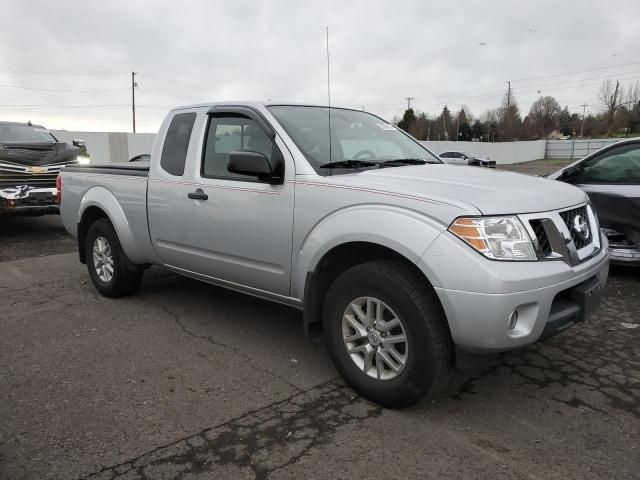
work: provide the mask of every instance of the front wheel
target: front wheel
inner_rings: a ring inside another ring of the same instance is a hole
[[[346,381],[363,396],[384,406],[394,408],[409,406],[434,393],[445,383],[452,366],[452,344],[445,316],[435,292],[423,276],[411,266],[396,261],[377,261],[358,265],[347,270],[333,282],[324,302],[323,321],[329,352],[336,367]]]
[[[95,222],[90,226],[86,236],[85,247],[85,255],[87,267],[92,280],[98,291],[105,296],[113,298],[121,297],[133,293],[140,285],[143,273],[141,270],[134,270],[130,269],[128,260],[121,246],[114,228],[108,219],[103,218]]]

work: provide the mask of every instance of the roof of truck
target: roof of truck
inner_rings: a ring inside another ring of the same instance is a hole
[[[239,100],[237,101],[209,102],[205,103],[195,104],[176,107],[171,110],[176,110],[211,107],[218,106],[238,106],[263,107],[280,105],[303,106],[326,107],[328,106],[324,104],[284,101],[255,101]],[[332,108],[348,108],[346,107],[341,107],[333,105]]]

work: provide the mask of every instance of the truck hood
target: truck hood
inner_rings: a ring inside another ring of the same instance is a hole
[[[82,153],[80,149],[62,142],[0,142],[0,161],[6,161],[10,163],[28,166],[39,166],[67,162]]]
[[[424,198],[456,205],[463,208],[473,206],[485,215],[510,214],[520,214],[554,210],[575,205],[587,200],[587,195],[580,189],[557,181],[517,173],[472,167],[431,164],[368,170],[353,174],[349,174],[333,177],[356,187]]]

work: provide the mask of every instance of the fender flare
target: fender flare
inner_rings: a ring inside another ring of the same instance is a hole
[[[103,186],[93,186],[85,192],[80,202],[79,213],[79,226],[83,223],[87,210],[92,207],[96,207],[103,211],[113,226],[115,230],[123,250],[131,262],[144,264],[148,262],[139,251],[130,223],[121,205],[113,193]]]
[[[381,204],[361,204],[332,212],[317,223],[302,242],[293,271],[291,296],[300,299],[304,305],[305,284],[323,257],[334,248],[347,243],[358,242],[365,242],[382,246],[394,251],[416,264],[431,244],[447,227],[441,222],[422,213],[409,209]]]

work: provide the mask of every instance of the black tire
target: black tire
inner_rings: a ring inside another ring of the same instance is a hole
[[[453,364],[453,346],[445,314],[434,290],[424,277],[413,267],[396,261],[385,260],[365,263],[352,267],[339,276],[329,288],[323,307],[323,326],[330,355],[338,371],[351,387],[363,396],[388,408],[399,408],[413,405],[423,398],[432,396],[446,383]],[[342,319],[349,304],[359,297],[373,297],[385,303],[402,323],[408,341],[405,366],[395,378],[380,380],[369,376],[354,363],[344,343],[342,331]]]
[[[132,270],[129,266],[130,264],[122,248],[116,233],[112,225],[108,219],[103,218],[92,223],[88,230],[86,237],[85,246],[86,264],[93,283],[98,291],[104,296],[112,298],[117,298],[131,294],[137,290],[140,286],[143,274],[143,270]],[[93,252],[94,243],[99,236],[107,240],[113,261],[113,273],[109,281],[102,280],[96,270]]]

